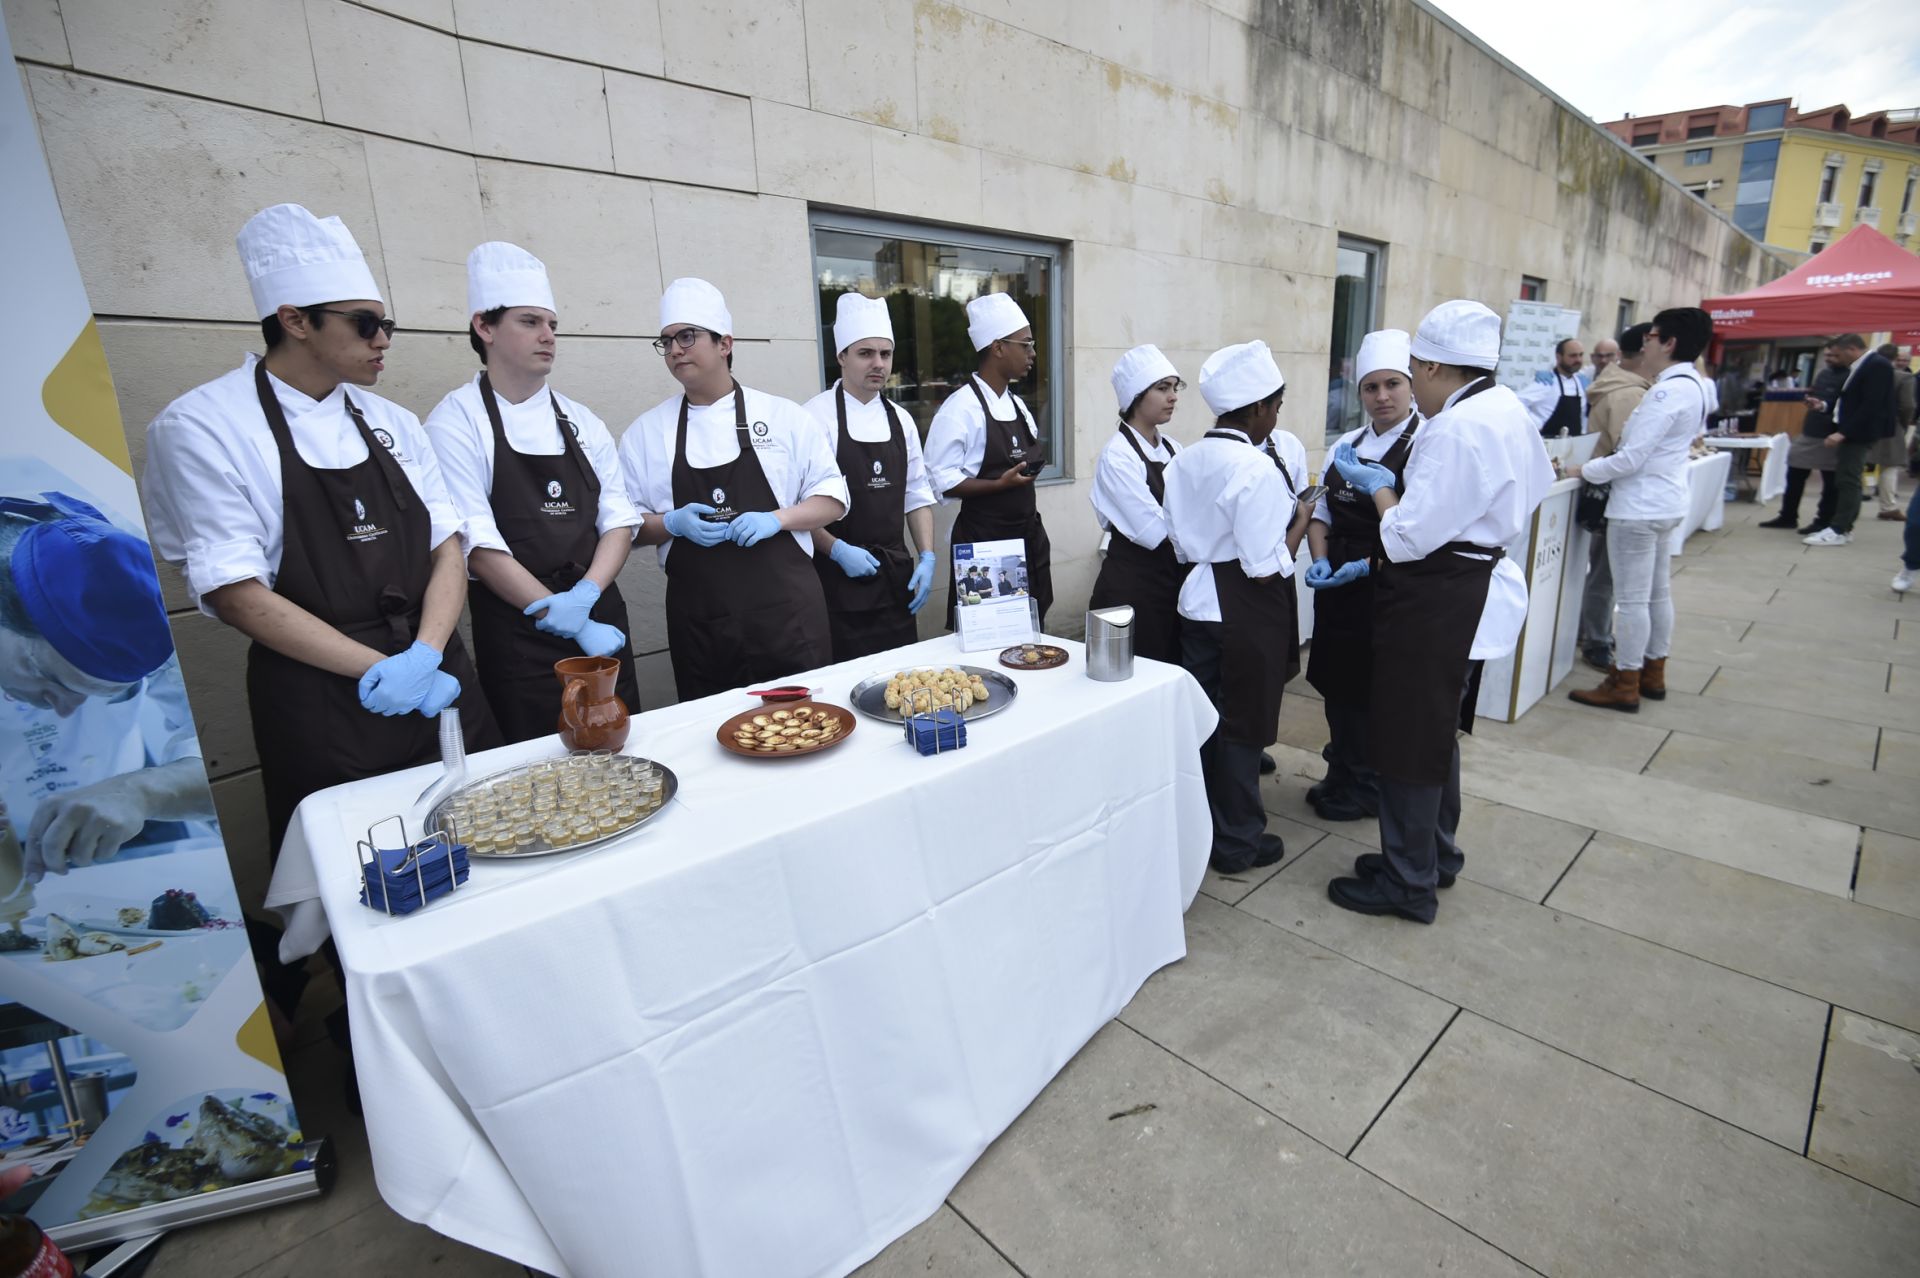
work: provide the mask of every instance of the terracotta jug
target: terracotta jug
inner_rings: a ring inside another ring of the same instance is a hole
[[[627,741],[630,729],[630,711],[615,693],[614,686],[622,663],[615,658],[582,656],[560,660],[554,664],[555,674],[564,687],[557,730],[563,743],[571,750],[621,749]]]

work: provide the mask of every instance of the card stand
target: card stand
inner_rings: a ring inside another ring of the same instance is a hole
[[[409,841],[404,818],[396,815],[370,825],[365,838],[355,844],[361,875],[360,903],[392,916],[409,914],[454,891],[469,875],[468,847],[458,842],[456,833],[449,825],[429,832],[420,841]],[[391,822],[399,826],[400,847],[382,849],[375,831]]]
[[[951,707],[935,708],[933,704],[933,692],[922,687],[911,692],[902,708],[904,732],[907,741],[921,756],[936,755],[964,748],[967,743],[966,722],[960,713]],[[920,697],[925,697],[924,708],[918,707]]]

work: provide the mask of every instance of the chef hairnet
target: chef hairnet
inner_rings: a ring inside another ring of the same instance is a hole
[[[474,247],[467,260],[469,313],[483,313],[500,308],[523,306],[557,310],[544,262],[523,249],[509,242],[493,241]]]
[[[65,660],[87,675],[114,683],[132,683],[152,673],[173,653],[173,644],[151,552],[143,539],[114,526],[94,506],[62,493],[48,492],[39,500],[0,497],[0,516],[34,520],[13,544],[8,563],[10,578],[22,609],[38,632]]]
[[[1257,340],[1224,348],[1209,356],[1201,368],[1198,385],[1202,395],[1214,415],[1218,417],[1238,408],[1266,399],[1284,386],[1284,379],[1265,342]]]
[[[339,217],[318,218],[298,204],[278,204],[257,212],[239,231],[236,242],[259,319],[275,314],[281,304],[303,307],[344,300],[384,301],[356,240]]]
[[[1410,337],[1404,330],[1389,329],[1370,332],[1363,338],[1355,360],[1355,380],[1361,381],[1374,372],[1390,370],[1410,379]]]
[[[1157,382],[1170,377],[1178,378],[1178,371],[1157,346],[1146,344],[1134,348],[1125,353],[1115,365],[1111,377],[1120,412],[1124,414],[1143,391]]]
[[[1412,358],[1455,366],[1491,370],[1498,364],[1501,346],[1501,324],[1498,316],[1483,304],[1469,300],[1451,300],[1433,308],[1422,320],[1410,343]]]
[[[984,349],[993,342],[1030,326],[1030,321],[1020,307],[1008,293],[1001,292],[982,295],[966,303],[966,313],[968,317],[968,336],[976,351]]]
[[[836,354],[843,352],[860,340],[871,338],[895,339],[887,303],[881,299],[869,298],[856,292],[844,292],[837,297],[834,327],[834,347]]]
[[[688,324],[724,336],[733,336],[733,320],[719,289],[704,279],[685,277],[672,280],[663,293],[660,305],[660,327],[662,331],[675,324]]]

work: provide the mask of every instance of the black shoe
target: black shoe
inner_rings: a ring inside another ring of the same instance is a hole
[[[1361,878],[1370,878],[1386,873],[1384,854],[1378,853],[1366,853],[1356,858],[1353,868],[1355,875]],[[1456,881],[1456,875],[1442,869],[1437,871],[1437,886],[1441,889],[1451,888]]]
[[[1610,649],[1595,648],[1583,649],[1582,660],[1591,667],[1603,673],[1609,673],[1613,669],[1614,655]]]
[[[1807,525],[1797,528],[1796,532],[1802,535],[1809,535],[1827,528],[1829,524],[1823,520],[1817,519]]]
[[[1327,793],[1311,804],[1316,813],[1326,820],[1339,822],[1364,820],[1377,815],[1377,805],[1373,811],[1369,811],[1366,804],[1350,791],[1342,790]]]
[[[1327,892],[1330,900],[1341,908],[1367,915],[1394,915],[1423,924],[1430,924],[1433,920],[1431,915],[1423,916],[1410,908],[1391,901],[1375,879],[1337,878],[1329,882]]]
[[[1797,521],[1797,515],[1790,515],[1783,513],[1769,520],[1759,523],[1757,527],[1768,528],[1792,529],[1796,527]]]
[[[1263,752],[1260,759],[1259,769],[1260,775],[1274,775],[1277,771],[1277,762],[1269,755]]]
[[[1210,858],[1209,865],[1215,872],[1225,876],[1232,876],[1242,874],[1252,869],[1263,868],[1279,862],[1285,855],[1285,845],[1280,835],[1265,833],[1260,836],[1258,849],[1252,857],[1245,860],[1225,861],[1216,856]]]

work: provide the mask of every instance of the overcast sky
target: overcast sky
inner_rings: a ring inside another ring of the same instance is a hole
[[[1632,0],[1569,7],[1523,6],[1507,0],[1433,0],[1437,7],[1568,101],[1599,120],[1791,96],[1802,111],[1844,102],[1857,116],[1875,110],[1920,107],[1920,13],[1878,0],[1839,0],[1829,5],[1796,0],[1748,0],[1743,4]]]

